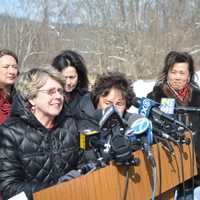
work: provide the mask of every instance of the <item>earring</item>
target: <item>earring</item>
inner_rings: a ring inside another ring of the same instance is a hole
[[[32,113],[34,113],[36,109],[36,106],[35,105],[31,105],[31,109]]]

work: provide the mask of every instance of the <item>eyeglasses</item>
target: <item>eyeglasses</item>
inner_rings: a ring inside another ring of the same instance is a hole
[[[50,96],[52,96],[56,94],[57,91],[62,97],[64,94],[64,90],[61,88],[50,88],[52,89],[42,90],[38,90],[38,92],[43,92],[49,95]]]

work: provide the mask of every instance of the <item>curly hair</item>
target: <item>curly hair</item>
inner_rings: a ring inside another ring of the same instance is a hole
[[[88,89],[89,82],[88,77],[88,73],[84,58],[81,55],[74,51],[70,50],[66,50],[62,52],[53,59],[52,66],[57,69],[57,70],[61,72],[64,69],[69,66],[71,66],[75,68],[77,72],[78,76],[78,85],[76,85],[82,89]]]
[[[124,73],[116,72],[106,72],[108,73],[98,74],[95,82],[92,88],[91,94],[92,100],[96,108],[101,96],[107,96],[112,88],[115,88],[121,91],[123,96],[125,97],[126,103],[126,109],[130,107],[132,105],[134,97],[135,97],[135,93],[134,93],[131,81],[127,79],[126,75]]]

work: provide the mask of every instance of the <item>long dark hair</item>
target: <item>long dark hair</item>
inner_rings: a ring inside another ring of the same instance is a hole
[[[78,87],[84,89],[88,89],[88,83],[89,85],[88,77],[88,73],[84,58],[81,55],[74,51],[70,50],[66,50],[62,52],[53,59],[52,66],[57,69],[57,70],[61,72],[64,69],[69,66],[71,66],[75,68],[77,72],[78,76]]]
[[[194,74],[195,76],[194,62],[192,56],[187,52],[182,52],[172,51],[167,54],[167,55],[164,62],[164,67],[157,81],[157,85],[165,83],[167,81],[167,77],[169,70],[173,67],[175,63],[188,63],[190,78],[190,84],[194,85],[194,86],[198,87],[198,85],[195,81],[195,79]]]

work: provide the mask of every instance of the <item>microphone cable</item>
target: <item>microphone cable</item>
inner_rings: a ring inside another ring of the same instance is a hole
[[[177,145],[180,155],[180,160],[181,168],[182,180],[183,196],[184,198],[182,199],[186,200],[186,189],[185,184],[184,167],[183,160],[184,160],[183,143],[181,139],[179,143],[177,143]],[[194,147],[193,138],[193,134],[191,130],[189,128],[189,132],[191,135],[191,141],[190,139],[192,151],[192,156],[190,151],[189,149],[190,156],[191,154],[190,164],[191,168],[192,184],[192,199],[194,199],[194,166],[195,168],[194,163],[194,161],[195,157],[194,159],[195,154]],[[189,145],[186,141],[185,145]]]
[[[183,160],[183,153],[184,153],[182,149],[182,144],[178,143],[177,142],[177,146],[180,154],[180,162],[181,168],[182,182],[183,194],[184,200],[186,200],[185,187],[184,171]]]
[[[187,130],[189,134],[190,132],[191,137],[190,140],[192,151],[192,155],[190,165],[192,166],[191,169],[192,183],[192,199],[194,199],[194,182],[195,182],[194,178],[194,174],[195,162],[194,163],[195,159],[195,154],[196,156],[195,151],[194,144],[193,135],[194,135],[192,130],[190,130],[192,129],[188,127]]]
[[[156,199],[155,198],[156,188],[157,183],[156,178],[156,170],[157,172],[156,167],[156,162],[154,158],[153,161],[153,185],[152,200]],[[127,167],[125,173],[125,178],[126,176],[125,182],[125,186],[123,194],[123,200],[126,200],[127,198],[128,189],[129,181],[129,167]]]
[[[195,152],[194,143],[193,137],[193,133],[191,129],[189,132],[191,136],[191,144],[192,154],[191,161],[190,165],[193,166],[191,168],[192,182],[192,199],[194,199],[194,183],[195,185],[194,175],[195,161],[195,154],[196,156]]]
[[[156,180],[156,162],[154,158],[153,160],[153,166],[154,176],[153,174],[154,179],[153,183],[154,183],[153,187],[152,200],[156,199],[155,198],[156,188],[157,181]]]
[[[154,135],[154,140],[156,144],[158,157],[158,161],[159,173],[159,181],[160,179],[159,186],[159,195],[161,195],[162,189],[162,180],[161,165],[161,158],[160,153],[161,155],[160,148],[160,142],[159,144],[158,139],[156,135]]]
[[[123,200],[126,200],[127,198],[128,189],[129,181],[129,167],[126,167],[125,174],[125,178],[126,176],[125,181],[125,186],[123,194]]]

